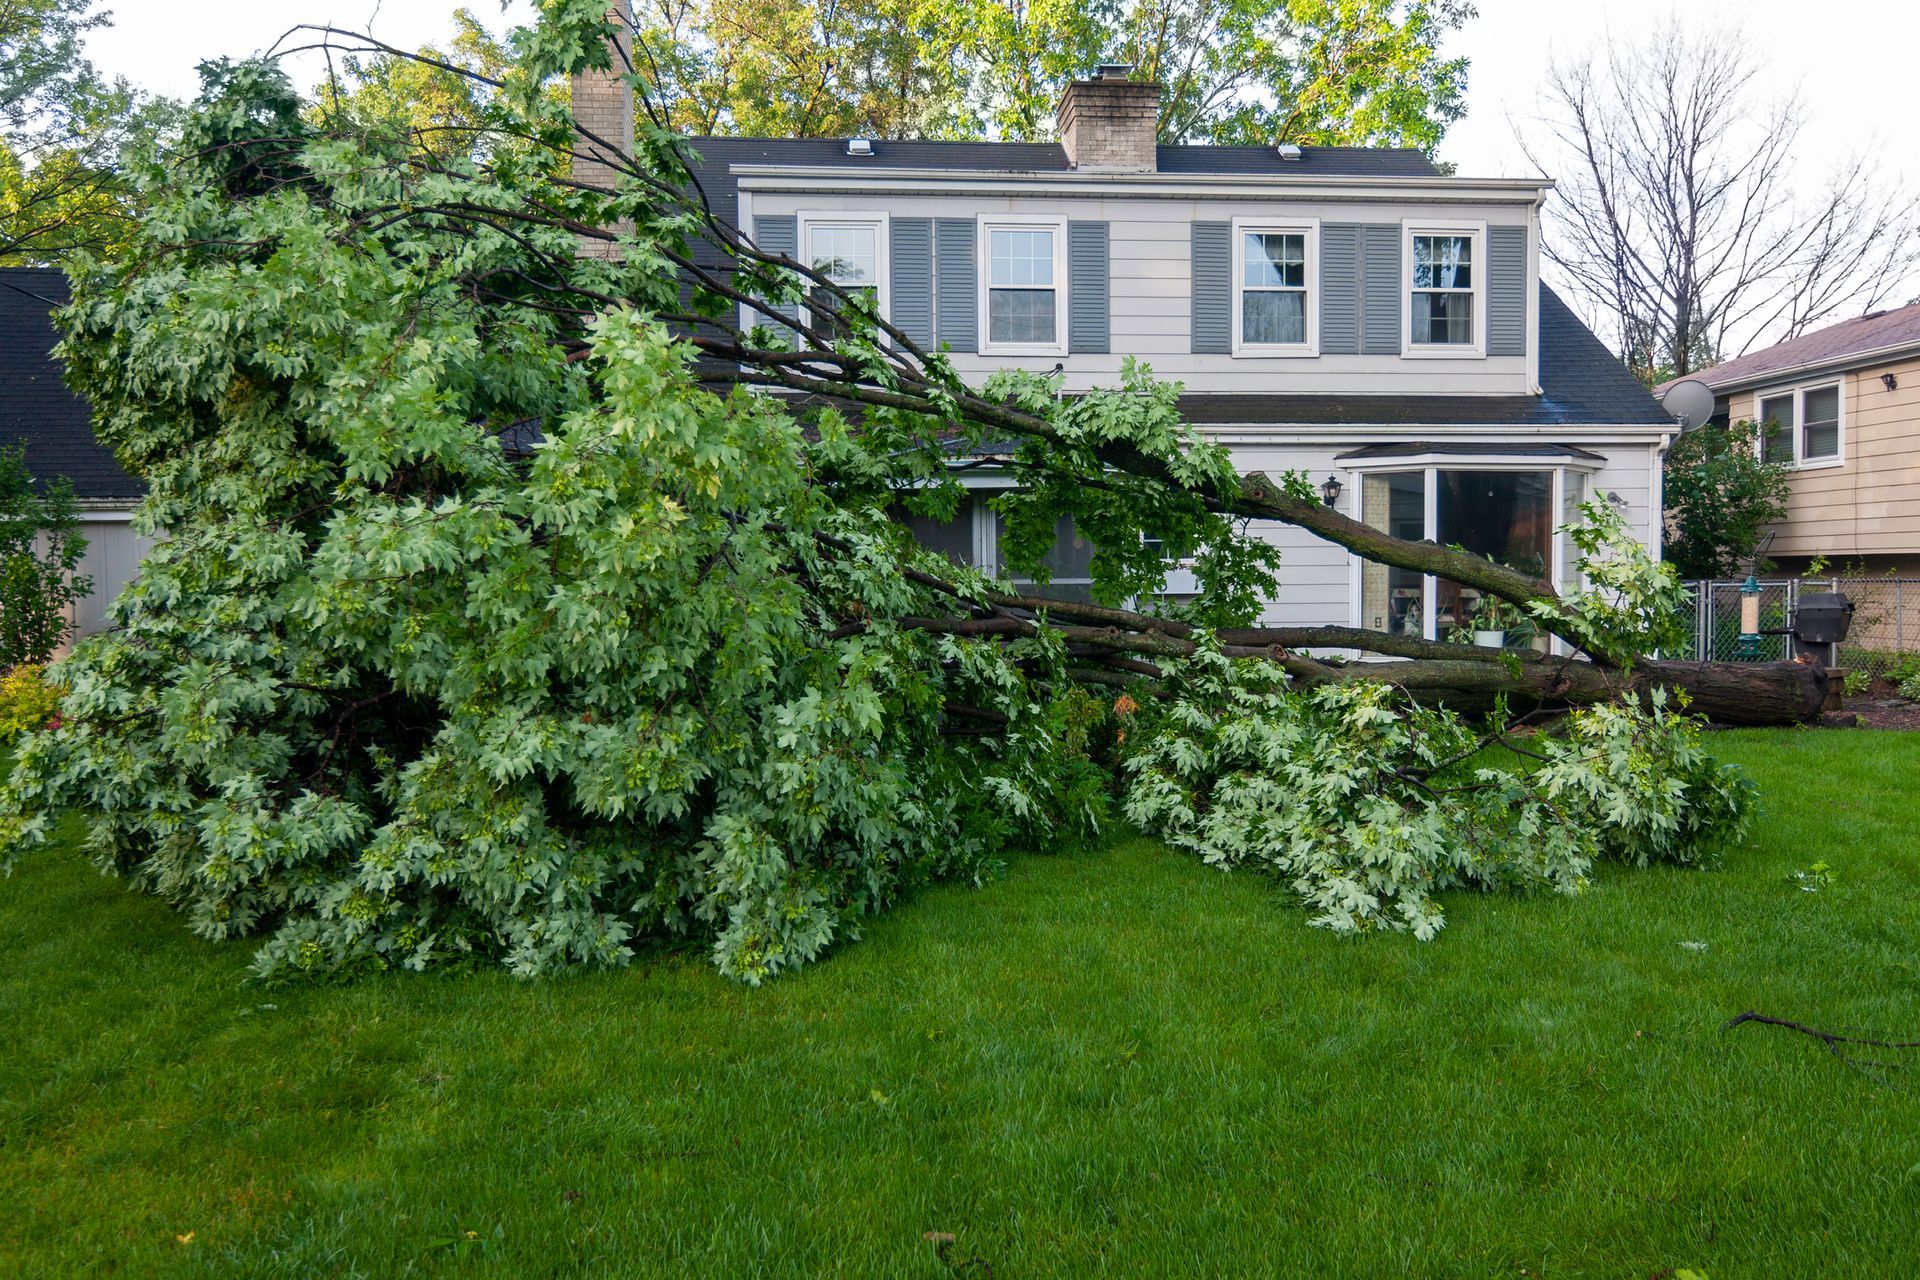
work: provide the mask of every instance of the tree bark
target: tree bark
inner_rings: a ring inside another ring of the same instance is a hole
[[[1407,662],[1356,664],[1339,669],[1341,679],[1370,678],[1397,684],[1418,700],[1439,702],[1464,713],[1488,711],[1502,693],[1517,710],[1532,705],[1585,705],[1642,695],[1657,687],[1686,695],[1689,710],[1720,724],[1735,726],[1777,726],[1817,721],[1826,700],[1829,675],[1823,666],[1790,662],[1762,663],[1643,662],[1628,672],[1609,670],[1579,659],[1524,662],[1513,666],[1475,662],[1424,659]]]

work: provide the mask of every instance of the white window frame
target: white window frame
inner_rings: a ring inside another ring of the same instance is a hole
[[[1320,219],[1275,220],[1236,217],[1232,222],[1233,265],[1232,334],[1231,354],[1237,358],[1284,358],[1317,357],[1319,353],[1319,298]],[[1243,337],[1245,278],[1244,239],[1247,234],[1303,235],[1304,241],[1305,342],[1294,344],[1248,343]]]
[[[1423,477],[1424,535],[1429,541],[1438,537],[1438,473],[1454,471],[1489,472],[1548,472],[1551,478],[1550,509],[1557,516],[1550,533],[1549,580],[1562,589],[1572,576],[1571,549],[1557,531],[1563,525],[1568,474],[1580,474],[1585,478],[1587,499],[1595,494],[1594,477],[1606,464],[1577,458],[1518,458],[1506,456],[1449,455],[1444,463],[1402,458],[1350,463],[1342,469],[1350,480],[1343,483],[1343,499],[1351,493],[1350,519],[1365,521],[1363,478],[1368,475],[1417,474]],[[1356,629],[1371,630],[1364,622],[1363,557],[1349,554],[1350,623]],[[1422,639],[1437,640],[1437,574],[1422,575]],[[1558,657],[1570,651],[1556,637],[1550,651]]]
[[[803,263],[811,266],[813,259],[810,244],[810,234],[816,227],[872,227],[875,231],[876,256],[875,271],[876,307],[880,317],[890,321],[890,215],[882,211],[855,211],[815,210],[799,212],[796,216],[798,256]],[[803,298],[802,307],[804,313],[806,304]]]
[[[1440,222],[1408,220],[1402,222],[1402,354],[1404,358],[1427,359],[1485,359],[1487,344],[1487,224],[1483,221]],[[1415,344],[1412,339],[1412,325],[1415,263],[1413,245],[1416,236],[1471,237],[1472,285],[1470,291],[1473,309],[1473,341],[1469,344]]]
[[[976,229],[978,336],[978,346],[981,353],[987,355],[1063,356],[1067,354],[1068,310],[1070,304],[1067,273],[1067,219],[1063,216],[1024,214],[979,215]],[[995,343],[990,338],[991,234],[995,230],[1031,230],[1049,229],[1053,232],[1055,312],[1055,340],[1050,343]]]
[[[1788,386],[1775,387],[1754,393],[1752,406],[1753,420],[1758,428],[1755,441],[1756,456],[1765,459],[1766,434],[1765,423],[1761,416],[1763,402],[1774,399],[1791,397],[1793,418],[1790,427],[1792,458],[1783,464],[1796,471],[1825,469],[1845,466],[1846,459],[1847,423],[1847,380],[1842,377]],[[1837,409],[1836,452],[1832,457],[1807,458],[1804,453],[1805,435],[1805,400],[1807,393],[1835,389]]]

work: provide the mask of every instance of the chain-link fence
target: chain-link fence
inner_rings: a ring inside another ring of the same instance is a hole
[[[1798,647],[1792,635],[1787,634],[1802,595],[1837,591],[1856,605],[1847,638],[1838,647],[1837,666],[1892,680],[1920,671],[1920,579],[1824,577],[1760,581],[1760,659],[1777,660],[1798,656]],[[1742,581],[1700,581],[1689,584],[1694,596],[1694,658],[1727,662],[1738,658]]]

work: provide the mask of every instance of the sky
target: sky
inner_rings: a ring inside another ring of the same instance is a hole
[[[1803,0],[1695,0],[1684,7],[1689,25],[1738,24],[1783,90],[1797,88],[1806,100],[1809,116],[1803,136],[1809,155],[1839,155],[1871,145],[1886,166],[1920,178],[1920,158],[1900,122],[1910,117],[1916,53],[1920,51],[1920,7],[1911,0],[1834,0],[1812,7]],[[1576,56],[1614,39],[1632,39],[1674,11],[1674,0],[1478,0],[1479,16],[1450,38],[1448,52],[1471,57],[1467,114],[1442,143],[1439,154],[1468,176],[1521,176],[1529,169],[1515,139],[1515,123],[1524,128],[1535,112],[1543,70],[1551,58]],[[246,54],[269,47],[296,23],[335,23],[407,48],[447,37],[457,0],[109,0],[116,25],[91,37],[90,52],[102,69],[159,92],[189,97],[198,86],[193,64],[206,56]],[[467,0],[484,22],[498,29],[531,16],[531,0],[509,0],[503,18],[501,0]],[[310,84],[320,65],[309,58],[300,79]]]

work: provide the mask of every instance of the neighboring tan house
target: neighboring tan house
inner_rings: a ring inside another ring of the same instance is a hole
[[[1799,572],[1814,555],[1825,557],[1834,572],[1920,574],[1920,303],[1855,318],[1690,375],[1713,390],[1717,399],[1716,420],[1765,424],[1760,446],[1766,456],[1791,465],[1789,511],[1767,553],[1785,572]]]
[[[74,604],[75,633],[90,634],[105,625],[108,606],[136,571],[152,540],[135,534],[131,526],[132,509],[144,494],[144,485],[127,475],[93,435],[88,406],[68,389],[52,350],[58,338],[51,319],[51,310],[67,301],[68,287],[64,273],[52,268],[0,268],[0,445],[24,444],[27,471],[41,483],[63,476],[71,481],[79,509],[79,531],[89,544],[79,571],[93,578],[93,593]]]
[[[921,345],[946,347],[961,375],[977,381],[1002,368],[1061,372],[1065,394],[1118,384],[1123,360],[1133,356],[1184,388],[1179,407],[1198,429],[1231,449],[1241,472],[1304,471],[1315,487],[1339,481],[1338,508],[1401,536],[1456,544],[1564,583],[1572,577],[1569,542],[1557,533],[1585,497],[1604,494],[1622,508],[1634,533],[1658,551],[1661,460],[1675,423],[1538,276],[1540,209],[1550,181],[1445,176],[1415,149],[1155,144],[1159,88],[1105,67],[1097,78],[1070,84],[1060,101],[1059,143],[1033,144],[827,139],[692,138],[705,197],[760,245],[829,270],[839,283],[872,290],[882,314]],[[1353,625],[1435,637],[1462,619],[1462,593],[1454,584],[1369,563],[1290,525],[1255,526],[1285,552],[1278,593],[1265,612],[1270,624]],[[985,500],[1008,480],[970,470],[976,500],[950,525],[918,529],[922,541],[974,564],[997,565],[999,518]],[[1056,589],[1086,590],[1089,550],[1063,519],[1053,565]],[[574,84],[574,106],[617,121],[619,87],[585,77]]]

